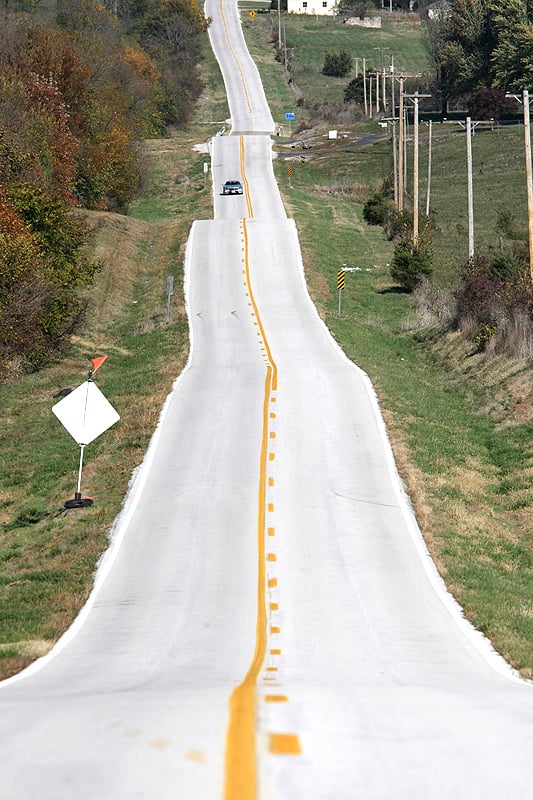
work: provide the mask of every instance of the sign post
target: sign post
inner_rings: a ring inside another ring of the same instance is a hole
[[[171,296],[173,295],[174,277],[172,274],[167,277],[167,304],[166,308],[167,312],[167,318],[170,317],[170,308]]]
[[[338,301],[338,316],[341,317],[342,297],[342,293],[345,287],[345,282],[346,278],[344,269],[342,268],[338,270],[337,277]]]
[[[291,124],[292,120],[295,120],[295,114],[292,112],[286,112],[285,114],[285,118],[289,123],[289,138],[291,135]]]
[[[93,505],[93,499],[81,495],[81,479],[85,446],[95,439],[120,419],[119,415],[93,381],[93,375],[105,360],[107,356],[92,359],[93,369],[89,371],[87,381],[79,386],[52,407],[52,412],[80,446],[80,454],[77,485],[74,498],[65,502],[63,510],[65,514],[69,509],[89,507]]]

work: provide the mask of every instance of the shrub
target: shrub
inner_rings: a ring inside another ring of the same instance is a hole
[[[494,257],[491,263],[492,271],[497,277],[506,278],[515,275],[522,271],[528,262],[527,257],[516,249],[504,249]]]
[[[456,303],[454,295],[452,291],[438,287],[425,276],[422,276],[413,294],[420,320],[427,325],[433,325],[437,324],[449,329],[456,317]]]
[[[500,297],[502,286],[502,280],[479,274],[464,277],[461,287],[456,291],[457,307],[457,325],[461,329],[463,320],[474,321],[479,329],[484,326],[491,326],[496,323],[501,306]]]
[[[345,51],[342,51],[337,54],[326,53],[322,74],[335,77],[346,77],[350,72],[352,68],[352,58],[349,53]]]
[[[364,80],[362,76],[355,78],[347,84],[344,90],[344,102],[347,103],[349,102],[364,103]]]
[[[473,91],[470,97],[469,108],[469,114],[475,120],[487,120],[492,119],[497,120],[504,114],[512,113],[514,107],[514,103],[506,97],[504,89],[482,87]]]
[[[404,289],[411,292],[417,287],[423,277],[431,275],[432,271],[432,248],[428,236],[419,238],[416,247],[410,239],[405,238],[399,241],[395,247],[390,270],[392,278]]]
[[[393,206],[384,221],[384,229],[389,241],[408,239],[412,239],[413,229],[413,215],[411,211],[407,210],[399,211]]]
[[[392,212],[394,208],[394,204],[393,201],[385,197],[382,193],[378,192],[368,199],[365,204],[363,210],[363,216],[366,222],[370,225],[384,225],[388,217]]]

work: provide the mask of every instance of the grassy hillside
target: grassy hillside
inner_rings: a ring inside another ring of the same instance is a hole
[[[511,214],[523,238],[527,241],[527,197],[526,193],[523,126],[495,126],[491,129],[486,127],[477,129],[472,139],[474,214],[474,235],[476,254],[491,253],[499,248],[498,215],[502,210]],[[459,126],[443,124],[432,126],[432,174],[430,188],[430,209],[440,233],[435,237],[436,255],[436,270],[434,279],[440,286],[456,282],[458,263],[464,264],[468,257],[466,134]],[[427,169],[429,146],[428,129],[425,125],[420,132],[420,194],[424,210],[427,190]],[[412,139],[409,143],[410,164],[412,157]],[[412,193],[412,170],[410,170],[409,187]]]
[[[391,21],[384,15],[381,29],[369,29],[346,25],[338,17],[320,17],[283,14],[281,22],[282,36],[292,54],[291,90],[285,94],[280,88],[279,71],[277,80],[271,81],[264,72],[269,89],[269,101],[275,119],[283,121],[285,111],[297,111],[296,104],[298,100],[313,104],[342,103],[345,86],[358,69],[360,75],[362,70],[362,58],[365,57],[368,72],[381,68],[383,54],[383,66],[388,70],[392,56],[396,74],[423,74],[427,72],[427,57],[422,43],[420,23],[415,15],[399,21]],[[271,47],[270,42],[273,36],[277,38],[279,27],[277,13],[259,14],[253,20],[243,11],[243,25],[254,60],[261,66],[262,75],[270,60]],[[321,75],[326,54],[338,53],[344,50],[352,56],[354,68],[350,78],[337,78]],[[280,106],[279,101],[282,97],[285,104]]]
[[[91,313],[66,358],[39,373],[0,387],[0,678],[17,670],[45,651],[69,624],[90,590],[94,567],[125,494],[132,469],[140,462],[165,397],[188,356],[188,337],[181,288],[183,252],[191,220],[211,216],[210,184],[204,189],[203,154],[192,148],[212,136],[228,114],[218,69],[207,51],[205,65],[207,88],[193,127],[171,138],[147,143],[143,152],[149,171],[142,195],[127,216],[91,213],[96,253],[107,262],[92,296]],[[379,129],[374,122],[349,128],[354,140],[329,142],[321,129],[308,132],[311,149],[292,148],[287,139],[274,141],[281,155],[292,158],[293,172],[289,189],[286,159],[276,159],[275,168],[288,211],[297,221],[310,291],[323,317],[349,356],[368,371],[379,394],[399,465],[425,536],[443,575],[471,618],[524,675],[533,676],[533,587],[531,457],[532,380],[528,362],[476,355],[456,333],[442,339],[423,327],[409,297],[394,289],[387,270],[392,248],[380,229],[367,227],[362,218],[362,202],[391,169],[391,147],[386,135],[372,145],[358,146],[362,136]],[[122,416],[120,422],[87,448],[82,490],[95,498],[94,508],[54,516],[75,490],[79,449],[51,414],[55,391],[65,386],[75,386],[86,378],[90,357],[104,353],[110,357],[97,375],[97,383]],[[444,242],[457,235],[457,250],[465,240],[462,200],[461,135],[435,140],[433,199]],[[246,31],[278,119],[294,98],[268,42],[268,18],[257,25],[246,19]],[[475,135],[475,164],[486,142],[517,168],[506,196],[519,218],[520,168],[520,140],[503,156],[496,144],[501,133]],[[362,269],[347,276],[340,318],[337,313],[336,273],[343,262]],[[170,317],[166,317],[165,288],[169,273],[177,278]],[[502,203],[504,190],[491,179],[485,186]],[[506,170],[482,167],[475,180]],[[487,204],[487,230],[492,231],[491,203]],[[298,19],[287,18],[287,25],[297,26]],[[314,46],[321,46],[315,31]]]
[[[362,218],[362,203],[392,171],[392,152],[389,134],[361,148],[361,137],[378,123],[342,124],[348,140],[327,141],[328,119],[290,142],[277,139],[275,169],[287,209],[297,222],[310,291],[326,323],[347,354],[368,372],[380,397],[398,465],[413,502],[424,536],[442,575],[472,621],[525,676],[533,677],[533,551],[530,532],[533,519],[531,371],[529,361],[483,356],[456,332],[442,336],[435,327],[425,327],[411,297],[396,290],[387,267],[393,250],[380,228],[367,227]],[[521,130],[496,129],[476,134],[473,142],[476,225],[479,249],[495,248],[499,240],[495,229],[498,207],[511,209],[518,223],[524,226],[525,190],[522,172],[523,142]],[[467,257],[466,193],[466,142],[460,128],[434,127],[433,174],[431,207],[441,231],[436,240],[436,283],[447,286],[457,280],[458,267]],[[262,52],[261,68],[268,97],[280,98],[289,88],[263,28],[244,24],[252,52]],[[300,69],[299,56],[315,48],[313,82],[327,81],[317,70],[326,47],[310,29],[308,18],[287,17],[287,24],[299,29],[300,51],[296,47],[294,71]],[[335,275],[343,262],[362,269],[348,275],[339,318]],[[426,176],[427,155],[421,130],[420,175]],[[317,91],[317,98],[325,98],[325,82]],[[420,192],[425,199],[425,181],[421,179]],[[289,187],[287,163],[293,165]]]
[[[46,651],[71,622],[90,591],[95,564],[107,545],[107,535],[125,496],[132,471],[140,463],[165,398],[186,363],[189,343],[182,288],[184,250],[192,220],[212,216],[211,183],[204,187],[203,163],[207,156],[194,148],[214,134],[228,113],[218,69],[207,47],[204,69],[207,88],[198,111],[198,124],[167,139],[145,142],[143,156],[147,169],[143,192],[127,216],[102,212],[86,212],[94,233],[94,252],[105,264],[91,293],[90,311],[83,329],[78,332],[66,357],[46,369],[0,387],[0,649],[0,678],[12,674]],[[75,387],[86,379],[91,357],[105,353],[109,357],[96,376],[96,382],[122,417],[118,423],[86,448],[81,492],[94,498],[94,507],[56,515],[76,489],[79,448],[51,413],[55,393],[66,386]],[[166,312],[166,276],[175,275],[174,293],[169,317]]]

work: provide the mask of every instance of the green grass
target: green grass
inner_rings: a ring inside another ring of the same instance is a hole
[[[422,45],[420,25],[408,20],[401,22],[383,19],[381,29],[367,29],[343,24],[342,19],[337,17],[317,17],[310,15],[281,14],[282,37],[293,52],[293,64],[291,74],[294,86],[304,99],[312,103],[342,103],[345,85],[355,76],[357,64],[355,59],[365,57],[367,70],[381,69],[381,55],[383,51],[383,65],[388,68],[391,56],[394,56],[395,72],[408,74],[425,73],[427,69],[427,57]],[[243,25],[253,58],[257,59],[259,49],[266,55],[266,49],[273,33],[276,38],[278,33],[278,18],[275,11],[268,15],[257,15],[253,22],[243,13]],[[343,50],[349,52],[354,61],[353,74],[345,78],[332,78],[321,74],[326,54],[337,53]],[[269,80],[267,71],[263,73],[265,58],[260,57],[258,63],[269,91],[269,98],[273,113],[277,108],[277,95],[280,90],[279,79]],[[358,70],[362,71],[362,63],[360,59]],[[285,107],[283,111],[295,109]]]
[[[165,398],[187,359],[189,342],[183,295],[183,253],[192,220],[212,216],[211,184],[204,188],[203,163],[207,156],[194,148],[208,140],[228,114],[221,77],[210,50],[205,50],[204,75],[207,86],[198,119],[168,139],[145,142],[143,157],[146,168],[143,193],[127,217],[95,212],[88,215],[88,223],[93,226],[95,254],[106,263],[90,293],[89,315],[65,356],[41,371],[0,387],[0,678],[12,674],[46,651],[72,621],[91,589],[95,564],[107,545],[107,533],[121,506],[133,469],[141,462]],[[79,448],[50,411],[59,388],[78,385],[86,378],[91,358],[104,353],[109,357],[95,378],[98,385],[122,417],[119,422],[85,449],[82,492],[94,498],[94,507],[55,516],[76,490]],[[170,317],[166,315],[166,278],[170,273],[176,277]]]
[[[286,204],[297,223],[310,291],[327,325],[348,356],[368,372],[380,398],[399,467],[414,504],[424,534],[442,575],[470,618],[524,675],[533,677],[533,551],[530,534],[533,512],[531,422],[516,423],[504,401],[510,382],[522,380],[529,370],[527,363],[488,363],[481,355],[468,356],[469,347],[457,336],[440,342],[434,331],[418,330],[412,298],[394,287],[388,269],[392,248],[380,228],[367,227],[362,221],[362,202],[392,170],[391,141],[386,139],[368,148],[326,149],[316,136],[303,164],[295,160],[289,189],[285,161],[275,160],[275,170]],[[520,129],[477,133],[473,141],[476,226],[480,249],[497,246],[496,217],[499,206],[509,207],[519,220],[523,218],[525,189],[521,167],[523,155]],[[456,280],[458,263],[466,258],[466,146],[464,133],[434,125],[432,208],[443,232],[436,244],[438,256],[437,280],[445,285]],[[290,22],[298,27],[296,59],[314,48],[315,34],[307,19],[295,18]],[[343,263],[364,267],[363,271],[347,274],[340,318],[335,275]],[[277,65],[263,76],[268,98],[280,90],[269,82],[284,83],[282,67]],[[247,37],[255,42],[259,32],[247,26]],[[426,165],[421,145],[421,174]],[[315,69],[322,56],[315,54]]]
[[[203,155],[193,148],[208,139],[228,116],[221,79],[211,54],[206,52],[204,75],[208,89],[190,127],[167,140],[145,144],[147,171],[143,193],[128,218],[94,213],[95,251],[109,264],[97,279],[87,323],[64,358],[43,371],[0,388],[0,677],[10,674],[44,652],[73,619],[91,587],[94,565],[107,543],[107,532],[121,505],[133,467],[140,462],[165,397],[187,357],[188,335],[181,291],[183,250],[192,219],[211,216],[210,186],[203,190]],[[519,362],[489,362],[480,355],[470,356],[459,337],[440,342],[432,333],[413,329],[414,310],[409,297],[395,290],[387,270],[392,248],[380,228],[369,228],[362,222],[362,200],[391,171],[390,143],[385,139],[365,148],[331,149],[317,136],[308,162],[293,161],[292,189],[287,186],[286,162],[276,158],[275,170],[287,204],[297,222],[310,291],[327,324],[348,355],[368,372],[379,394],[400,469],[414,503],[422,529],[443,575],[471,618],[525,675],[533,676],[533,575],[531,537],[533,514],[531,423],[520,421],[508,386],[529,380],[529,366]],[[122,416],[120,422],[87,448],[82,490],[95,498],[94,508],[58,517],[53,516],[75,490],[79,449],[50,412],[56,390],[83,382],[90,358],[105,352],[109,355],[96,381]],[[475,175],[496,198],[484,208],[480,195],[475,203],[479,224],[492,235],[495,201],[505,203],[521,217],[520,131],[475,135],[474,163],[492,164]],[[464,222],[461,210],[464,133],[435,142],[433,202],[445,240]],[[255,23],[244,21],[252,52],[260,54],[260,68],[278,120],[293,97],[266,38],[268,15],[257,15]],[[340,49],[340,37],[360,34],[331,26],[335,39],[320,41],[313,20],[286,17],[288,37],[301,36],[301,54],[333,43]],[[336,272],[343,262],[363,268],[347,275],[341,318],[337,313]],[[176,276],[171,319],[165,317],[166,275]],[[508,167],[510,178],[505,192],[495,186],[493,173],[504,179]],[[453,252],[464,244],[465,231],[459,232]],[[376,123],[364,123],[358,131],[376,130]],[[316,69],[323,55],[315,54]]]
[[[474,241],[476,254],[489,254],[499,249],[499,235],[497,229],[498,211],[505,210],[511,212],[523,239],[527,239],[527,197],[526,193],[523,126],[495,126],[493,130],[484,129],[474,134],[472,141],[472,175],[474,215]],[[467,167],[466,134],[459,128],[442,124],[433,124],[433,133],[430,207],[433,220],[441,232],[435,237],[436,253],[436,280],[443,285],[455,282],[459,263],[468,259],[467,186]],[[419,161],[420,165],[420,189],[421,207],[425,210],[427,189],[428,129],[422,126],[420,133]],[[409,190],[412,194],[412,140],[408,144]]]

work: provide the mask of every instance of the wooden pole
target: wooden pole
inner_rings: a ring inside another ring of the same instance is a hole
[[[367,95],[366,72],[366,59],[367,58],[363,57],[363,84],[364,102],[365,116],[368,116],[368,108]]]
[[[418,243],[419,227],[419,188],[418,183],[419,161],[418,157],[419,151],[419,139],[418,135],[419,121],[419,100],[417,96],[414,99],[414,143],[413,166],[413,245],[416,249]]]
[[[472,155],[471,132],[472,134],[471,118],[467,116],[466,123],[467,145],[467,184],[468,188],[467,192],[468,196],[468,259],[470,263],[474,257],[474,234],[473,211],[473,192],[472,169]]]
[[[403,184],[403,163],[404,141],[404,79],[400,77],[399,81],[400,85],[399,104],[399,141],[398,145],[399,151],[398,187],[398,210],[403,211],[403,195],[404,191]]]
[[[393,171],[394,193],[394,204],[398,209],[398,168],[397,147],[396,126],[396,122],[397,121],[393,120],[392,125],[392,133],[393,155]]]
[[[427,180],[426,203],[426,217],[429,217],[430,209],[430,195],[431,179],[432,157],[432,120],[429,120],[428,127],[428,167]]]
[[[525,150],[525,159],[527,191],[528,215],[528,234],[529,248],[530,270],[531,279],[533,283],[533,190],[532,163],[530,129],[529,90],[523,90],[524,124]]]

